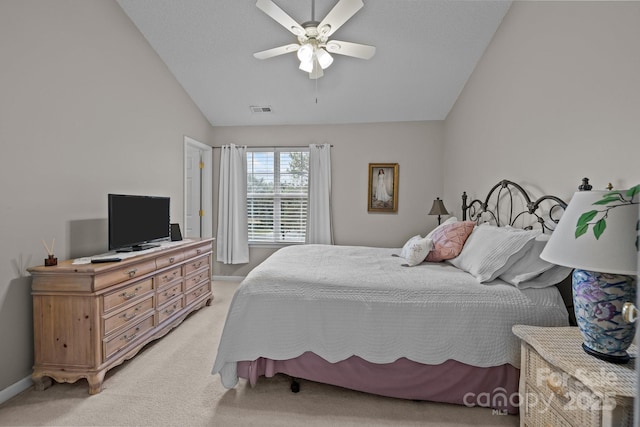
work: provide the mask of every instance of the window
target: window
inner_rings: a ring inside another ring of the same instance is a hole
[[[250,243],[304,243],[305,239],[308,198],[308,185],[309,153],[308,149],[274,148],[268,149],[250,149],[247,153],[247,195],[248,235]]]

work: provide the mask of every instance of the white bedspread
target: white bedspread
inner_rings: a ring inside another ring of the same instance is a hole
[[[512,325],[566,326],[568,314],[557,288],[519,290],[503,282],[478,283],[473,276],[446,263],[426,263],[413,267],[403,267],[403,258],[391,257],[400,249],[319,245],[288,246],[278,251],[251,272],[240,285],[231,304],[212,371],[220,374],[223,385],[229,389],[237,384],[236,361],[254,360],[260,357],[281,360],[293,358],[310,351],[333,363],[355,355],[374,363],[390,363],[402,357],[425,364],[439,364],[449,359],[480,367],[498,366],[507,363],[520,367],[520,346],[518,338],[510,332]]]

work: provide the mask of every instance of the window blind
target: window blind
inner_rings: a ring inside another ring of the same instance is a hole
[[[260,149],[256,148],[247,150],[247,195],[248,235],[250,243],[304,243],[306,230],[308,197],[308,182],[309,154],[308,150],[298,148],[294,149],[284,148],[278,148]]]

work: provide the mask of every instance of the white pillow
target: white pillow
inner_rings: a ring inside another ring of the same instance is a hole
[[[557,265],[553,265],[550,269],[536,277],[527,281],[519,283],[516,287],[519,289],[540,288],[550,287],[559,283],[572,273],[572,268]]]
[[[412,237],[406,242],[401,250],[400,254],[398,256],[405,259],[409,256],[409,249],[414,242],[423,238],[419,235],[417,235]]]
[[[406,259],[408,266],[414,266],[422,263],[425,259],[433,247],[433,241],[429,238],[428,237],[417,239],[412,241],[408,248],[407,253]]]
[[[500,275],[500,279],[515,286],[532,279],[540,275],[554,266],[554,264],[545,261],[540,258],[540,254],[546,245],[550,236],[545,234],[540,234],[535,240],[524,256],[519,259]]]
[[[454,223],[458,221],[457,217],[450,217],[442,223],[428,233],[425,237],[427,238],[431,238],[435,231],[449,224]]]
[[[480,282],[487,282],[495,279],[526,253],[536,237],[541,234],[541,230],[529,231],[505,227],[499,227],[487,224],[483,224],[476,227],[467,240],[459,256],[448,261],[453,265],[473,275]]]

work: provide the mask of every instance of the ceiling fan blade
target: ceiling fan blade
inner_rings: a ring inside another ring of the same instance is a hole
[[[369,59],[373,57],[377,49],[373,46],[343,41],[332,40],[326,43],[326,50],[332,53],[364,59]]]
[[[317,27],[320,36],[328,37],[332,34],[348,20],[359,10],[365,5],[361,0],[339,0],[338,2]]]
[[[301,36],[305,35],[305,29],[299,24],[278,6],[271,0],[257,0],[256,6],[273,19],[295,35],[297,36]]]
[[[266,59],[288,53],[292,52],[296,52],[300,47],[300,45],[294,43],[258,52],[253,54],[254,57],[258,59]]]

